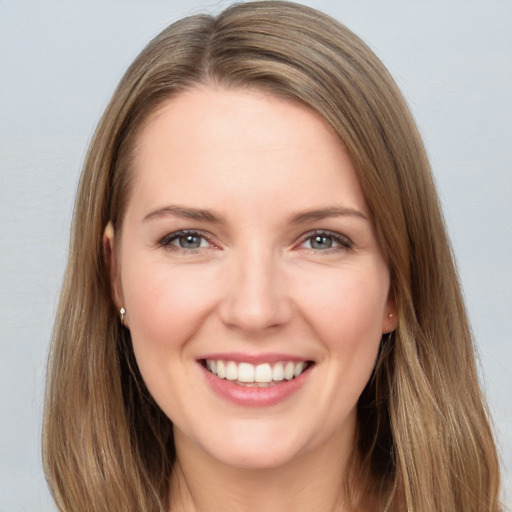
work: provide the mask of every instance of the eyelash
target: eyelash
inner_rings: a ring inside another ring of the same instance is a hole
[[[320,253],[329,253],[340,250],[345,251],[349,250],[353,248],[353,242],[347,237],[338,233],[329,231],[321,230],[314,230],[316,231],[310,232],[303,236],[299,245],[303,245],[306,241],[311,240],[315,238],[320,237],[331,239],[333,243],[338,244],[338,247],[330,247],[326,249],[316,249],[312,247],[304,249]]]
[[[204,247],[192,248],[184,248],[173,244],[174,241],[187,236],[199,238],[207,242],[212,245],[207,236],[203,233],[199,231],[191,230],[183,230],[177,232],[171,233],[163,237],[158,243],[159,246],[174,252],[179,252],[185,254],[194,254],[198,253],[200,249],[204,249]]]
[[[320,249],[312,247],[303,249],[313,251],[316,253],[331,253],[337,251],[346,251],[353,248],[353,242],[345,236],[335,232],[320,230],[316,230],[307,233],[302,237],[297,247],[301,247],[306,241],[321,237],[332,240],[333,243],[338,245],[338,247],[329,247],[325,249]],[[200,231],[190,230],[184,230],[171,233],[159,240],[158,245],[168,250],[185,254],[197,254],[202,249],[206,247],[188,248],[180,247],[172,243],[180,238],[189,236],[202,239],[202,241],[206,241],[210,246],[216,248],[216,246],[210,242],[209,237]]]

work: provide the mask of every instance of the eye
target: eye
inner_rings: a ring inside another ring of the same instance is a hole
[[[311,249],[316,251],[341,250],[352,248],[353,244],[348,238],[338,233],[322,231],[316,231],[305,236],[301,242],[300,246],[307,249]]]
[[[206,237],[199,232],[195,231],[180,231],[167,235],[159,241],[159,245],[168,249],[186,252],[192,252],[198,249],[211,247],[212,244],[206,239]]]

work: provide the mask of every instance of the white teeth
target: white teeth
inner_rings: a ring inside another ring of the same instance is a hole
[[[284,368],[284,376],[286,380],[291,380],[294,376],[294,372],[295,366],[293,362],[287,362]]]
[[[216,364],[217,368],[217,374],[219,378],[225,378],[226,376],[226,372],[225,365],[223,361],[219,360]]]
[[[238,366],[238,381],[246,383],[251,383],[255,382],[255,369],[253,365],[248,363],[240,363]]]
[[[229,380],[233,381],[238,380],[238,370],[237,365],[234,361],[230,361],[227,363],[226,370],[226,379]]]
[[[290,380],[300,375],[306,367],[306,361],[294,362],[290,361],[286,362],[279,362],[272,364],[266,363],[255,365],[246,362],[238,363],[233,361],[215,360],[206,360],[205,365],[208,370],[220,378],[241,383],[260,387],[264,387],[274,382],[279,382],[285,380]]]
[[[275,364],[274,365],[272,371],[272,380],[276,381],[280,381],[284,380],[284,368],[283,363],[279,362]]]
[[[272,381],[272,369],[270,364],[267,363],[256,366],[255,373],[255,377],[254,381],[261,383],[267,383]]]
[[[300,362],[296,364],[295,363],[294,372],[294,377],[296,377],[300,375],[303,372],[305,363],[304,362]]]

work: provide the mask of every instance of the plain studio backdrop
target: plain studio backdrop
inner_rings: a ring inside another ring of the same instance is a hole
[[[147,42],[171,22],[186,15],[206,11],[216,13],[230,3],[225,1],[158,0],[0,0],[0,447],[0,512],[54,511],[41,467],[40,437],[46,357],[66,258],[73,201],[82,162],[93,130],[122,73]],[[504,469],[504,488],[509,504],[512,494],[512,219],[512,0],[308,0],[306,4],[329,13],[362,37],[390,69],[405,95],[423,135],[437,181],[479,351],[482,377],[494,418]]]

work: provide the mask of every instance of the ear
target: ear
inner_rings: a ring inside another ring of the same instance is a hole
[[[118,261],[116,256],[115,237],[114,228],[112,223],[110,220],[105,228],[103,236],[103,254],[106,266],[107,266],[113,296],[113,300],[118,310],[124,306],[124,295],[123,297],[119,268]],[[126,319],[124,323],[126,326]]]
[[[394,299],[390,297],[387,302],[386,306],[384,309],[384,314],[382,322],[382,334],[390,333],[396,329],[398,325],[398,313]]]

